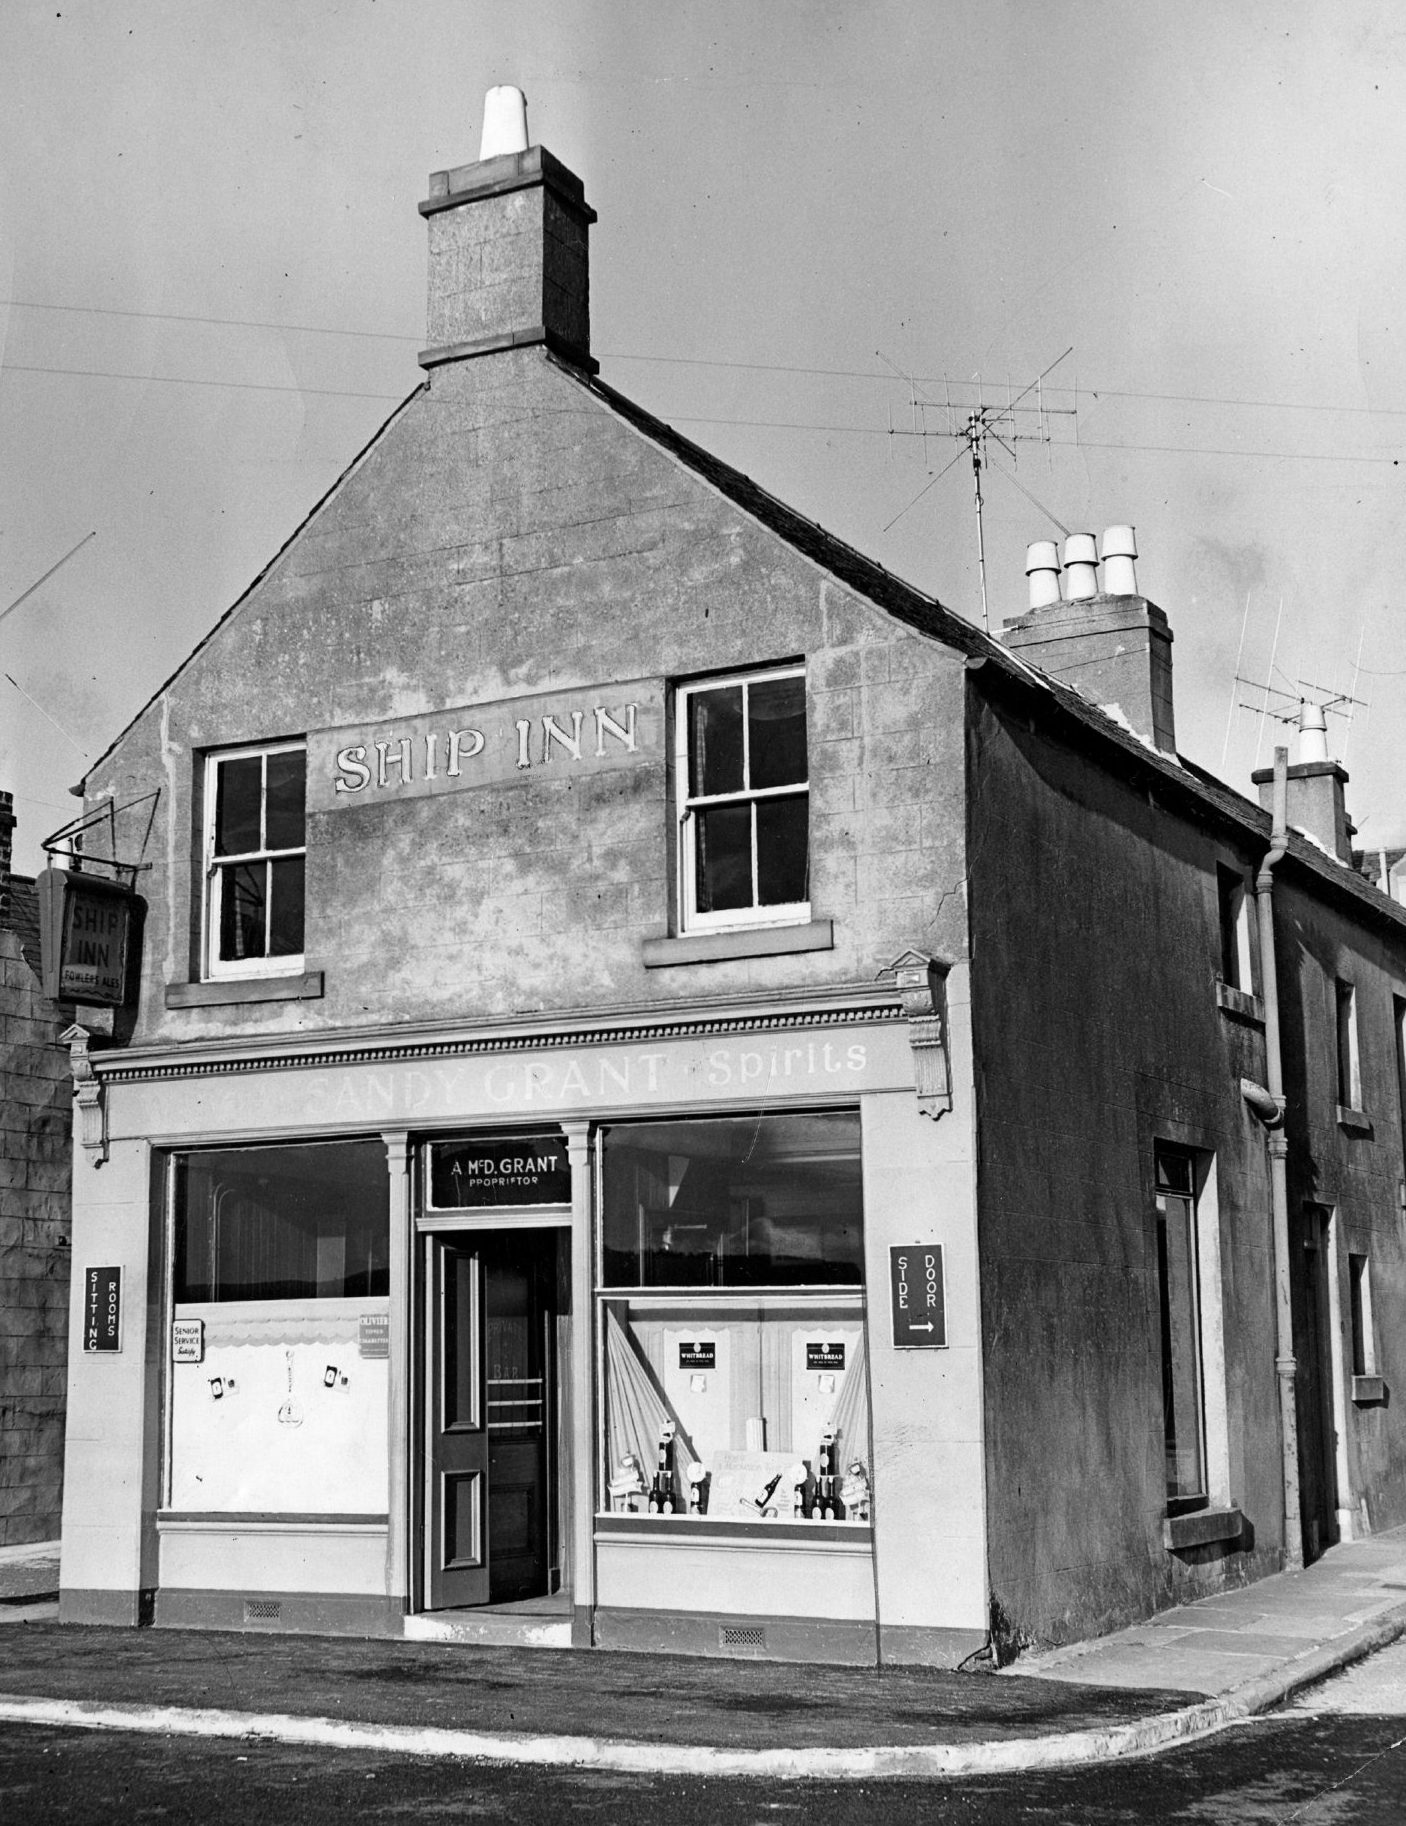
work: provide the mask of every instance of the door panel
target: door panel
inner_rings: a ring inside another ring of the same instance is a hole
[[[553,1450],[558,1239],[554,1229],[437,1234],[426,1239],[429,1361],[428,1465],[426,1510],[428,1531],[427,1606],[432,1609],[499,1603],[545,1595],[550,1589],[553,1554]]]
[[[1332,1340],[1329,1314],[1327,1249],[1332,1238],[1330,1213],[1311,1204],[1296,1215],[1298,1273],[1293,1291],[1301,1509],[1305,1558],[1312,1562],[1336,1539],[1336,1434],[1332,1404]]]
[[[426,1281],[430,1302],[429,1459],[427,1518],[429,1531],[428,1602],[430,1608],[467,1606],[489,1602],[488,1531],[486,1525],[489,1453],[483,1381],[483,1265],[478,1247],[469,1239],[428,1237],[429,1260]]]

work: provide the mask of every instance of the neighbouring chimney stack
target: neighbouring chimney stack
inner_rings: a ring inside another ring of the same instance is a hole
[[[1030,589],[1030,611],[1003,626],[1003,640],[1024,658],[1105,709],[1117,711],[1135,731],[1164,752],[1175,753],[1171,644],[1172,634],[1163,610],[1136,592],[1134,528],[1115,525],[1103,534],[1104,567],[1103,588],[1099,588],[1097,544],[1091,534],[1069,535],[1063,550],[1068,594],[1059,597],[1059,567],[1053,543],[1041,542],[1028,547],[1026,568]]]
[[[528,145],[525,98],[516,87],[491,88],[485,101],[480,161],[430,174],[428,198],[418,206],[429,229],[428,346],[418,358],[426,369],[527,345],[543,344],[576,366],[596,371],[589,349],[588,230],[597,217],[586,203],[582,182],[543,147]]]
[[[1353,828],[1346,813],[1344,789],[1349,777],[1342,765],[1329,757],[1324,708],[1306,701],[1301,702],[1297,720],[1297,758],[1287,769],[1287,819],[1291,826],[1308,836],[1343,863],[1351,866]],[[1263,809],[1272,810],[1273,768],[1256,770],[1252,775]]]

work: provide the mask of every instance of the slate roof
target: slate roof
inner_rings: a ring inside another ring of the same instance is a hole
[[[1271,826],[1270,814],[1196,765],[1155,749],[1079,693],[1038,670],[987,633],[794,510],[749,477],[707,451],[609,385],[547,350],[542,356],[607,410],[660,448],[803,556],[906,626],[965,655],[969,666],[988,670],[989,683],[1022,692],[1054,715],[1069,734],[1079,733],[1116,763],[1125,778],[1158,778],[1169,803],[1178,803],[1193,816],[1207,814],[1268,845]],[[1406,931],[1406,910],[1354,871],[1291,831],[1288,853],[1314,876],[1364,911]],[[145,704],[153,703],[248,597],[396,421],[427,388],[422,383],[390,415],[235,602]],[[88,772],[110,755],[143,712],[139,711]]]

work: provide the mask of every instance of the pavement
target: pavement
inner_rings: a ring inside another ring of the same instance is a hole
[[[57,1546],[0,1550],[0,1721],[343,1746],[383,1752],[658,1773],[840,1779],[969,1775],[1061,1766],[1147,1753],[1246,1721],[1406,1633],[1406,1533],[1406,1527],[1332,1548],[1314,1566],[1176,1609],[1098,1640],[1024,1657],[999,1675],[889,1667],[853,1669],[759,1661],[456,1645],[281,1633],[99,1628],[57,1623]]]

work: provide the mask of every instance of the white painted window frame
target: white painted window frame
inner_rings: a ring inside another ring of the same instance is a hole
[[[275,742],[250,744],[211,752],[205,756],[202,851],[203,855],[202,978],[208,981],[244,980],[301,974],[305,968],[305,949],[296,954],[225,961],[218,957],[218,937],[221,914],[224,871],[236,863],[259,862],[306,854],[306,840],[302,846],[281,850],[262,849],[233,856],[215,857],[215,840],[218,767],[226,762],[258,756],[265,760],[275,754],[297,752],[306,756],[307,744],[302,738]],[[262,791],[266,794],[266,763]]]
[[[1192,1233],[1195,1241],[1194,1320],[1200,1358],[1200,1423],[1205,1507],[1213,1510],[1233,1507],[1231,1469],[1223,1257],[1216,1157],[1214,1153],[1159,1134],[1154,1140],[1154,1149],[1189,1156],[1192,1164]]]
[[[807,858],[810,854],[809,810],[810,806],[809,733],[807,729],[807,768],[805,780],[771,788],[745,788],[738,794],[690,796],[689,705],[695,695],[740,685],[744,687],[743,741],[746,758],[748,742],[745,687],[778,679],[807,677],[804,663],[746,670],[694,680],[676,686],[674,702],[674,776],[678,829],[676,853],[679,932],[692,934],[781,927],[807,923],[811,918],[811,900],[702,913],[697,906],[696,809],[716,804],[746,802],[805,794],[807,809]],[[755,890],[757,875],[755,818],[752,827],[752,878]]]

